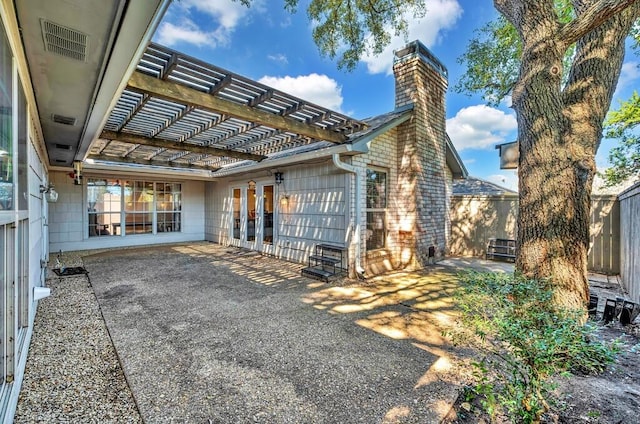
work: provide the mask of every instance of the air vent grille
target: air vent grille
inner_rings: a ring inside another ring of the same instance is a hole
[[[55,148],[62,150],[71,150],[73,146],[69,145],[56,143],[55,146]]]
[[[64,116],[56,114],[52,114],[52,120],[55,122],[60,124],[73,126],[76,122],[76,118]]]
[[[86,61],[87,43],[88,38],[86,34],[80,32],[54,23],[46,20],[41,20],[41,23],[45,49],[50,52],[66,57],[80,61]]]

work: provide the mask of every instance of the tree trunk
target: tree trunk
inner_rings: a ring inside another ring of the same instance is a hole
[[[570,308],[584,308],[588,301],[587,260],[589,241],[590,208],[592,183],[595,172],[595,155],[602,136],[602,123],[609,108],[624,56],[624,41],[634,20],[640,12],[639,4],[633,5],[577,39],[576,52],[565,83],[563,83],[563,57],[570,46],[566,41],[576,34],[563,34],[565,39],[558,37],[563,27],[555,17],[552,0],[495,0],[496,6],[519,31],[523,44],[523,54],[518,82],[513,92],[513,107],[517,113],[520,155],[519,178],[518,256],[516,262],[517,269],[530,278],[550,278],[555,286],[555,303]],[[587,7],[596,4],[596,0],[575,0],[577,20]]]

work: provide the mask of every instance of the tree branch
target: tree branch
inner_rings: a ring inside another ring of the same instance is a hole
[[[574,44],[576,42],[586,34],[601,25],[610,18],[616,14],[621,12],[633,4],[638,0],[601,0],[592,5],[582,14],[572,21],[564,25],[561,29],[558,35],[558,40],[568,45]],[[506,0],[495,0],[494,3],[503,2],[509,2]]]

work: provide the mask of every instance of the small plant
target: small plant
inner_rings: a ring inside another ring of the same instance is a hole
[[[499,414],[505,414],[515,421],[527,423],[538,423],[545,412],[549,410],[554,386],[549,380],[551,376],[566,372],[578,372],[586,374],[601,372],[614,359],[618,345],[598,342],[594,336],[595,326],[581,324],[582,310],[575,311],[560,309],[552,303],[553,290],[548,281],[527,279],[518,275],[470,272],[461,276],[461,287],[456,296],[461,311],[460,326],[449,334],[455,342],[460,342],[478,347],[484,354],[482,359],[472,364],[477,383],[473,391],[481,398],[481,405],[492,418]]]

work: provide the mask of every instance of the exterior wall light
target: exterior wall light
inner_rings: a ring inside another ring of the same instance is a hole
[[[47,202],[52,203],[53,203],[57,202],[58,198],[58,193],[55,189],[52,184],[47,184],[49,185],[40,185],[40,193],[43,193]]]
[[[248,189],[251,190],[255,190],[256,188],[256,182],[254,180],[250,180],[248,183]]]
[[[81,161],[74,161],[73,166],[74,166],[73,177],[74,181],[74,185],[81,185],[82,183],[82,172],[83,166]]]
[[[283,173],[281,172],[274,172],[275,180],[276,185],[280,185],[284,180]]]

